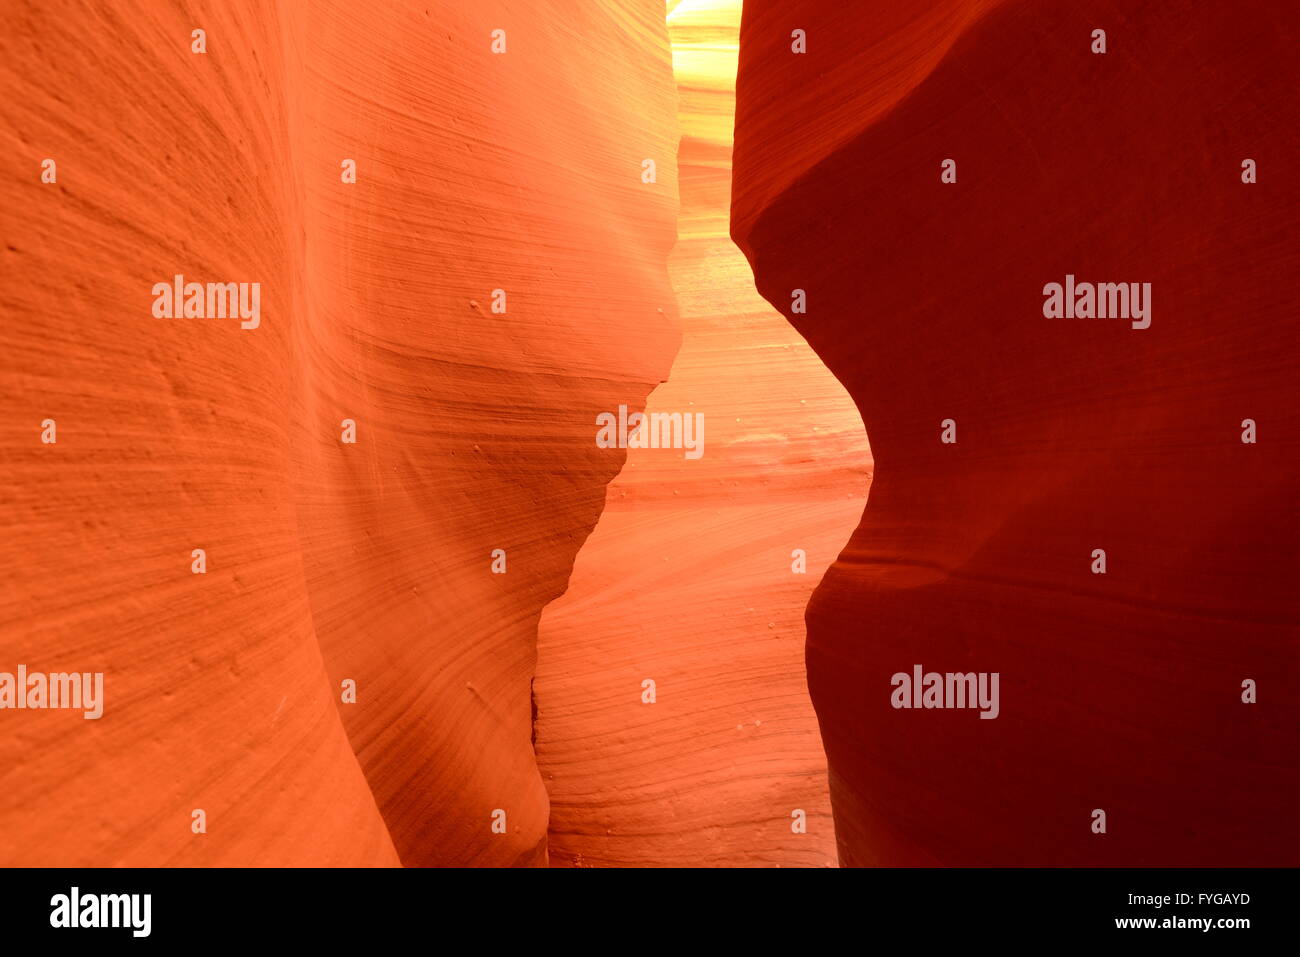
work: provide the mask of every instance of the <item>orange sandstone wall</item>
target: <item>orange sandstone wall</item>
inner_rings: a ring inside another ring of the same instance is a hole
[[[664,262],[674,239],[676,111],[662,3],[250,2],[166,4],[122,1],[93,6],[13,1],[0,12],[1,353],[0,670],[104,671],[105,713],[98,721],[70,711],[5,711],[0,739],[0,862],[7,864],[537,864],[546,862],[547,801],[530,744],[535,629],[543,604],[558,595],[624,456],[594,447],[594,414],[624,401],[636,407],[666,374],[679,340]],[[179,272],[192,281],[261,282],[260,327],[242,330],[237,319],[155,318],[150,288]],[[206,549],[207,573],[191,573],[194,548]],[[42,159],[57,161],[57,182],[41,182]],[[192,29],[206,30],[207,52],[191,52]],[[342,419],[356,422],[356,444],[341,443]],[[491,53],[492,30],[506,30],[506,53]],[[56,420],[57,443],[40,441],[44,419]],[[341,182],[342,160],[356,160],[356,183]],[[490,831],[494,809],[507,814],[506,834]],[[506,551],[506,574],[490,572],[496,548]],[[645,158],[657,161],[657,182],[641,181]],[[356,704],[339,699],[344,680],[356,681]],[[506,290],[506,313],[493,313],[493,289]],[[206,812],[206,834],[192,833],[193,810]]]

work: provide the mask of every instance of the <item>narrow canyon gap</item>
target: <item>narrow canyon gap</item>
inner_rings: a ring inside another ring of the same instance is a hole
[[[685,338],[666,382],[651,394],[646,412],[704,416],[704,455],[692,461],[676,448],[631,449],[624,469],[610,485],[599,524],[581,549],[565,595],[548,606],[540,625],[537,689],[537,757],[551,798],[550,855],[553,866],[827,866],[836,861],[823,751],[805,685],[803,612],[812,587],[845,542],[861,514],[870,478],[870,450],[851,400],[796,331],[756,293],[749,266],[728,236],[732,118],[740,5],[738,0],[682,0],[668,13],[682,137],[678,155],[681,207],[669,270]],[[797,574],[796,550],[806,555],[806,572]],[[646,681],[653,681],[654,703],[646,703]]]

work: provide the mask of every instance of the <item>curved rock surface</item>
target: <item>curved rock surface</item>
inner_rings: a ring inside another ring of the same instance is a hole
[[[818,589],[807,612],[809,682],[826,746],[842,865],[1251,865],[1300,863],[1293,804],[1300,782],[1295,544],[1300,533],[1294,303],[1300,99],[1300,7],[1282,2],[1128,4],[1023,2],[840,3],[751,0],[745,6],[738,85],[733,234],[751,262],[761,293],[782,309],[854,397],[866,426],[877,468],[863,522]],[[1092,282],[1151,282],[1151,327],[1137,330],[1127,320],[1045,318],[1043,286],[1070,275]],[[892,675],[925,671],[1000,673],[1000,716],[982,721],[974,710],[891,708]],[[793,288],[807,290],[807,315],[789,313]],[[807,30],[807,54],[791,52],[793,29]],[[957,182],[940,182],[943,160],[956,160]],[[1091,52],[1096,28],[1107,30],[1107,52]],[[944,419],[954,419],[956,444],[940,442]],[[1244,160],[1257,162],[1258,182],[1242,182]],[[1242,442],[1245,419],[1257,422],[1257,443]],[[1258,703],[1243,702],[1246,680],[1257,682]],[[1094,549],[1106,551],[1105,574],[1095,573]]]
[[[703,454],[693,460],[674,448],[633,449],[610,488],[599,524],[580,552],[567,592],[547,608],[539,631],[537,756],[551,797],[551,863],[558,866],[824,866],[836,862],[824,758],[808,696],[803,659],[803,610],[812,588],[859,518],[869,482],[870,455],[859,419],[847,395],[799,336],[755,291],[748,265],[728,236],[734,86],[740,3],[681,0],[668,16],[681,119],[679,239],[668,263],[683,325],[684,341],[667,381],[649,397],[647,413],[704,416]],[[795,549],[806,552],[806,573],[793,573]],[[654,681],[654,704],[647,703],[644,681]],[[794,830],[798,810],[805,830]]]
[[[548,804],[531,748],[531,686],[539,612],[560,591],[624,455],[593,446],[594,414],[624,401],[635,408],[666,374],[679,340],[664,262],[674,240],[676,108],[662,2],[530,3],[214,3],[180,6],[120,1],[103,5],[8,2],[0,15],[0,124],[3,146],[0,480],[0,669],[105,672],[105,715],[95,722],[69,711],[0,712],[0,860],[7,864],[544,864]],[[153,316],[151,287],[179,273],[196,282],[261,282],[260,322]],[[57,443],[42,444],[43,420],[57,421]],[[492,574],[492,550],[506,551],[507,573]],[[191,573],[194,548],[206,550],[206,574]],[[57,181],[41,182],[42,159],[56,160]],[[193,29],[206,30],[206,53],[191,52]],[[341,683],[356,681],[356,704],[341,703]],[[192,833],[192,810],[205,810],[207,833]],[[657,182],[642,182],[643,159],[656,160]],[[494,810],[507,812],[506,834],[491,831]],[[495,29],[506,31],[506,54],[490,50]],[[342,181],[343,160],[356,160],[356,183]],[[343,444],[344,418],[356,423],[356,444]],[[506,313],[493,312],[494,289],[506,290]]]

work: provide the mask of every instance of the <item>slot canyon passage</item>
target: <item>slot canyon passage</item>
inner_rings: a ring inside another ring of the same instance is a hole
[[[1290,2],[894,0],[532,0],[191,0],[8,0],[0,11],[0,671],[103,672],[103,713],[5,708],[0,715],[0,864],[69,866],[1212,865],[1300,863],[1292,806],[1300,785],[1295,546],[1300,534],[1293,277],[1298,269],[1300,6]],[[1068,277],[1150,282],[1151,324],[1046,316],[1041,290]],[[1000,674],[998,715],[891,707],[891,675],[912,670]],[[151,289],[176,277],[258,286],[259,323],[151,310]],[[625,410],[703,419],[702,450],[602,446],[597,417]],[[1099,24],[1111,47],[1088,48]]]
[[[803,614],[810,592],[861,516],[869,481],[870,453],[860,419],[847,394],[790,324],[757,294],[748,264],[729,236],[732,123],[740,0],[670,0],[668,21],[680,106],[678,240],[667,262],[684,339],[666,381],[650,395],[645,412],[704,416],[704,453],[697,461],[672,448],[630,449],[624,469],[610,484],[601,518],[578,554],[566,593],[546,608],[540,625],[536,684],[538,760],[551,800],[550,859],[552,866],[825,866],[836,862],[824,757],[805,682]],[[645,681],[653,682],[654,702],[646,701]],[[795,811],[804,812],[800,830],[792,828]]]

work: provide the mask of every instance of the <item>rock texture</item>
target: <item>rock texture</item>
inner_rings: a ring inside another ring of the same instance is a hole
[[[12,1],[0,13],[2,173],[0,476],[0,670],[105,671],[106,710],[98,722],[64,710],[0,712],[0,861],[6,864],[544,864],[548,804],[530,743],[536,620],[560,591],[624,455],[594,447],[594,414],[624,401],[636,408],[666,374],[679,340],[664,262],[674,239],[676,110],[662,3],[350,2],[157,4],[124,0],[91,6]],[[178,273],[197,281],[261,282],[261,327],[244,331],[234,319],[155,319],[150,288]],[[207,574],[191,573],[194,548],[207,550]],[[57,420],[57,444],[40,442],[44,419]],[[507,552],[507,574],[490,573],[495,548]],[[57,182],[41,182],[42,159],[56,159]],[[192,834],[192,810],[206,811],[207,834]],[[341,443],[342,419],[356,422],[356,444]],[[357,682],[356,704],[340,702],[343,680]],[[506,54],[491,53],[494,29],[506,30]],[[193,29],[206,30],[206,53],[191,52]],[[491,832],[493,810],[507,812],[506,834]],[[342,182],[342,160],[356,160],[357,182]],[[645,158],[657,161],[657,182],[641,181]],[[506,290],[506,314],[491,311],[496,288]]]
[[[836,862],[824,760],[805,681],[803,610],[812,588],[862,513],[871,456],[850,398],[798,335],[755,291],[748,265],[728,236],[732,120],[740,3],[684,0],[668,16],[683,133],[680,148],[681,215],[669,268],[685,336],[667,382],[652,393],[647,412],[704,414],[704,452],[692,461],[679,449],[633,449],[610,490],[598,526],[580,552],[567,593],[547,608],[540,630],[537,684],[539,761],[551,798],[551,863],[560,866],[822,866]],[[792,573],[794,549],[806,551],[807,573]],[[792,831],[794,810],[805,812],[806,833]],[[655,702],[643,702],[645,680],[654,681]]]
[[[855,398],[878,466],[863,521],[809,605],[808,677],[827,752],[841,864],[1236,865],[1300,863],[1293,803],[1300,781],[1295,543],[1300,532],[1294,302],[1300,98],[1300,7],[1280,2],[1019,2],[838,3],[753,0],[745,5],[738,86],[733,230],[767,299],[788,311],[791,288],[807,289],[808,315],[789,317]],[[1001,716],[987,721],[972,711],[891,709],[891,675],[919,664],[932,671],[1001,673]],[[1042,287],[1070,273],[1082,280],[1152,282],[1152,327],[1137,331],[1124,321],[1044,318]],[[940,443],[941,420],[956,420],[956,445]],[[791,53],[791,30],[807,31],[807,54]],[[957,183],[941,183],[940,163],[955,158]],[[1258,422],[1258,444],[1243,444],[1243,419]],[[1242,703],[1244,680],[1258,682],[1258,703]],[[1258,183],[1242,182],[1243,160],[1257,161]],[[1092,574],[1094,548],[1107,552],[1106,574]],[[1090,52],[1096,28],[1107,30],[1107,52]],[[1106,833],[1092,827],[1097,809],[1106,812]]]

